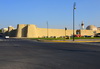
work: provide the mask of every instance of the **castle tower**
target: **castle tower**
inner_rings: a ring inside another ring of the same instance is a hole
[[[81,25],[81,29],[84,30],[84,22],[82,21]]]
[[[33,38],[31,37],[37,38],[38,37],[37,34],[37,29],[35,25],[29,24],[27,26],[27,37],[29,38]]]
[[[8,35],[11,36],[11,31],[15,30],[14,29],[14,27],[10,26],[8,28]]]
[[[26,37],[27,35],[27,25],[25,24],[18,24],[17,26],[17,30],[16,37],[20,37],[18,38],[22,37]]]
[[[9,26],[8,28],[8,32],[11,32],[14,28],[15,27]]]

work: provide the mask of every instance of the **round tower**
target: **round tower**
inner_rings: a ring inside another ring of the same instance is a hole
[[[81,25],[81,29],[84,30],[84,22],[82,21]]]

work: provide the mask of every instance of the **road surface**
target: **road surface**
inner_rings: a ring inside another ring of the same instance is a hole
[[[39,42],[32,40],[34,41],[29,40],[15,39],[0,39],[0,69],[100,69],[100,43],[55,43],[43,42]]]

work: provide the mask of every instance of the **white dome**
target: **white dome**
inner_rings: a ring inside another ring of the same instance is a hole
[[[86,30],[97,30],[97,27],[93,25],[88,25],[90,26],[87,26]]]

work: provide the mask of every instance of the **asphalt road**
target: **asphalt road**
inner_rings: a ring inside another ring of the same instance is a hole
[[[100,69],[100,45],[93,45],[90,43],[85,44],[87,43],[52,43],[44,42],[46,43],[34,41],[29,40],[13,39],[0,39],[0,69]],[[96,43],[99,44],[100,44],[100,43]]]

